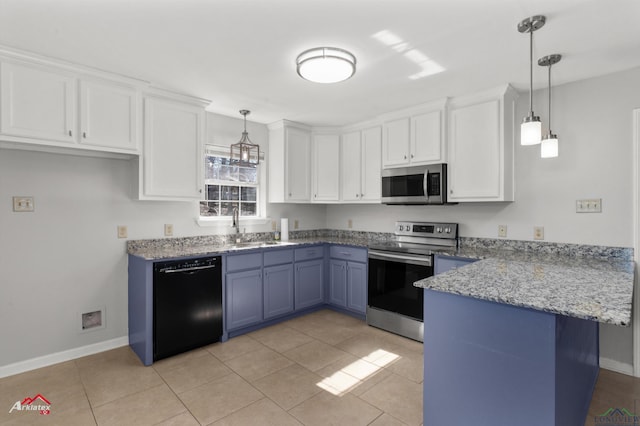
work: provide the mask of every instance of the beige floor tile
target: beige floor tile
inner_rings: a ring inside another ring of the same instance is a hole
[[[231,373],[231,370],[223,363],[207,351],[204,351],[204,355],[185,359],[182,363],[178,364],[173,368],[159,373],[165,381],[175,393],[181,393]]]
[[[278,325],[269,327],[250,333],[250,336],[257,340],[266,346],[278,352],[282,353],[288,350],[302,345],[311,342],[313,338],[294,329],[283,325]]]
[[[337,395],[341,395],[345,393],[351,393],[355,395],[360,395],[391,373],[387,372],[383,368],[352,355],[349,355],[317,371],[316,374],[320,375],[323,379],[320,386],[324,389]]]
[[[155,426],[200,426],[200,423],[188,412],[184,412],[178,415],[156,424]]]
[[[232,373],[220,379],[215,380],[186,392],[180,395],[180,399],[191,413],[201,424],[206,425],[225,417],[263,398],[263,394],[261,393],[239,376]]]
[[[293,426],[302,425],[297,420],[266,397],[218,421],[214,422],[211,426],[245,426],[258,424],[261,426]]]
[[[335,345],[341,342],[357,335],[357,331],[352,328],[331,322],[327,322],[324,326],[308,330],[305,332],[310,336],[331,345]]]
[[[349,355],[345,352],[327,344],[319,341],[313,341],[311,342],[285,352],[284,355],[298,363],[304,367],[312,371],[316,371]]]
[[[256,340],[247,335],[243,335],[228,340],[227,342],[220,342],[210,345],[205,348],[207,350],[219,359],[224,362],[247,353],[264,348],[264,346]]]
[[[207,355],[212,355],[205,348],[199,348],[186,352],[167,358],[154,362],[152,366],[156,371],[160,373],[168,371],[190,361]]]
[[[350,393],[355,396],[360,396],[379,383],[393,374],[392,372],[386,369],[382,368],[366,378],[361,380],[358,386],[352,389]]]
[[[101,406],[94,409],[95,417],[99,426],[108,425],[152,425],[171,418],[181,413],[187,411],[184,406],[167,385],[163,384],[135,394],[124,397]]]
[[[389,360],[395,357],[399,357],[403,349],[396,345],[392,344],[389,340],[385,339],[385,336],[376,332],[355,336],[339,343],[336,347],[360,358],[372,363],[382,358]]]
[[[387,367],[394,373],[404,377],[417,383],[422,383],[424,378],[424,362],[423,355],[418,353],[412,353],[407,351],[399,357],[400,358],[391,363]]]
[[[376,408],[354,396],[348,394],[338,397],[326,392],[322,392],[302,403],[288,412],[295,417],[302,423],[307,426],[346,425],[352,426],[363,425],[367,425],[383,413],[382,411]]]
[[[309,398],[322,391],[318,384],[322,380],[319,376],[311,372],[305,368],[297,364],[292,365],[260,379],[252,383],[255,387],[285,410],[292,408]]]
[[[423,417],[422,409],[423,405],[422,394],[422,385],[419,384],[397,375],[392,374],[380,382],[361,395],[360,398],[368,402],[372,405],[386,412],[409,425],[420,425]]]
[[[274,351],[265,347],[261,349],[239,356],[225,363],[239,375],[251,382],[282,369],[293,364],[293,361]]]
[[[368,426],[405,426],[407,425],[403,422],[393,417],[387,413],[384,413],[384,414],[377,418],[374,422],[370,423],[370,425]]]

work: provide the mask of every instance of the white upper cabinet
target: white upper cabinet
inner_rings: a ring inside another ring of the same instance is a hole
[[[269,202],[283,202],[306,203],[310,202],[311,198],[311,133],[308,127],[285,120],[269,125]]]
[[[3,62],[1,66],[1,122],[0,129],[3,134],[14,136],[36,139],[40,142],[45,141],[62,142],[66,144],[76,143],[76,134],[76,79],[68,73],[30,64]]]
[[[103,81],[80,81],[80,143],[99,147],[116,148],[135,151],[138,149],[138,127],[137,123],[138,103],[137,91],[133,88]]]
[[[144,103],[144,157],[140,157],[140,199],[176,200],[197,200],[201,198],[203,165],[202,142],[204,127],[204,106],[169,97],[157,96],[145,96]]]
[[[340,135],[336,133],[334,134],[313,134],[313,153],[312,157],[313,161],[313,202],[326,202],[339,201],[340,197]]]
[[[449,201],[457,202],[514,201],[514,185],[513,162],[515,112],[517,93],[509,85],[475,95],[455,98],[451,101],[449,109]]]
[[[381,194],[381,159],[382,131],[380,125],[360,131],[355,131],[343,134],[341,148],[342,174],[342,200],[351,203],[360,203],[364,202],[373,203],[380,202]]]
[[[384,168],[403,167],[415,165],[421,165],[445,162],[446,155],[445,132],[446,99],[440,101],[401,111],[394,113],[386,118],[383,127],[382,164]]]

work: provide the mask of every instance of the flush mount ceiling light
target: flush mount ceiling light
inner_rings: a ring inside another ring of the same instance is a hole
[[[560,54],[553,54],[544,57],[538,60],[538,65],[548,67],[548,98],[549,108],[548,106],[549,115],[548,119],[549,125],[548,134],[542,137],[541,148],[541,158],[550,158],[558,156],[558,140],[557,135],[553,134],[551,128],[551,67],[562,59]]]
[[[240,141],[235,144],[232,144],[230,148],[230,160],[236,162],[241,166],[250,166],[257,165],[259,162],[260,152],[259,145],[252,143],[246,130],[246,116],[251,112],[248,110],[242,110],[238,111],[244,116],[244,129]]]
[[[334,83],[346,80],[355,74],[356,57],[348,51],[339,48],[329,47],[319,47],[304,51],[296,58],[297,73],[303,78],[310,81],[320,83]]]
[[[545,16],[537,15],[525,19],[519,23],[517,28],[520,33],[524,33],[528,32],[530,36],[530,111],[528,116],[524,118],[521,127],[521,145],[534,145],[541,142],[541,134],[542,134],[540,117],[534,115],[532,98],[533,84],[533,32],[544,26],[546,20]]]

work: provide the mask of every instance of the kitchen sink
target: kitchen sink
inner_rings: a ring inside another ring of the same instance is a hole
[[[282,245],[288,245],[293,243],[277,241],[255,241],[251,242],[241,242],[228,245],[230,249],[250,248],[257,247],[277,246]]]

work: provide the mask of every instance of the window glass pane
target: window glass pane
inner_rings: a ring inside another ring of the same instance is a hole
[[[225,186],[221,186],[221,199],[224,200],[239,200],[239,197],[240,187],[236,186],[231,186],[223,185]]]
[[[256,216],[257,212],[257,207],[255,203],[243,203],[245,202],[241,203],[241,210],[240,212],[241,216]]]
[[[218,216],[220,211],[218,202],[209,202],[204,201],[200,202],[200,215],[203,216]]]
[[[256,167],[240,167],[239,170],[239,181],[242,182],[253,183],[257,183],[257,171]]]
[[[239,208],[239,205],[236,201],[235,203],[229,202],[222,202],[221,201],[220,206],[221,204],[219,216],[232,216],[233,214],[233,209],[235,208]]]
[[[257,201],[257,188],[255,187],[241,187],[241,200],[244,201]]]
[[[220,186],[218,185],[207,185],[207,200],[219,200],[220,198]]]
[[[230,165],[220,165],[220,171],[219,175],[217,179],[229,181],[234,182],[238,182],[238,166]]]

